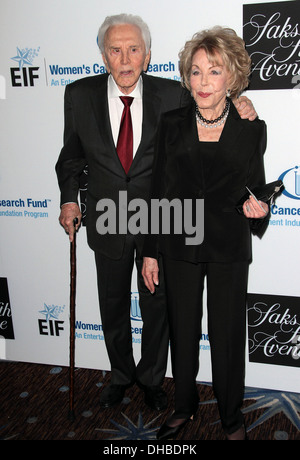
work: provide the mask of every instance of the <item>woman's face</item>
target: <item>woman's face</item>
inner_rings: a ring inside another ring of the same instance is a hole
[[[209,62],[205,49],[199,49],[194,55],[192,61],[192,65],[190,79],[190,83],[192,95],[198,105],[199,109],[213,111],[213,113],[217,113],[222,112],[227,91],[229,88],[229,83],[230,75],[224,65],[221,57],[219,53],[216,53],[215,63]]]

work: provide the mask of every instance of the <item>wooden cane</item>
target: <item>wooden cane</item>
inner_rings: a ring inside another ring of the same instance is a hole
[[[78,222],[76,217],[73,222],[75,231],[74,232],[73,240],[70,244],[70,271],[71,269],[70,278],[70,333],[69,356],[69,412],[68,417],[70,421],[74,421],[75,417],[74,408],[74,377],[75,355],[75,309],[76,287],[76,231],[75,227]]]

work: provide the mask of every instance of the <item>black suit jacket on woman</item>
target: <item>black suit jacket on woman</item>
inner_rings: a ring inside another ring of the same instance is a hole
[[[250,260],[251,256],[251,230],[258,234],[263,231],[266,219],[248,219],[236,211],[235,205],[246,192],[245,185],[251,189],[265,183],[263,157],[266,146],[266,124],[258,119],[252,122],[242,119],[231,102],[230,111],[218,143],[211,159],[209,168],[204,173],[201,155],[201,143],[199,143],[195,115],[195,106],[193,102],[189,106],[163,115],[158,132],[154,165],[151,198],[166,198],[170,201],[176,198],[194,200],[204,198],[204,241],[199,245],[185,245],[187,233],[168,235],[149,235],[146,239],[142,255],[157,258],[159,252],[175,259],[197,262],[229,262]]]
[[[114,143],[110,124],[107,93],[107,85],[108,73],[100,76],[84,78],[67,86],[65,93],[65,120],[64,145],[59,157],[56,167],[61,194],[61,204],[69,202],[77,202],[79,186],[79,177],[86,165],[88,166],[87,209],[86,220],[88,243],[93,250],[98,251],[110,258],[117,259],[121,257],[125,241],[125,234],[111,234],[99,235],[96,229],[96,221],[101,213],[96,211],[97,202],[105,197],[114,201],[118,216],[119,191],[127,191],[128,201],[135,198],[148,199],[150,188],[154,149],[154,142],[160,116],[164,112],[186,105],[190,102],[190,95],[182,88],[178,82],[143,74],[143,120],[141,141],[127,176],[118,158]],[[142,247],[143,235],[137,235],[137,244]]]

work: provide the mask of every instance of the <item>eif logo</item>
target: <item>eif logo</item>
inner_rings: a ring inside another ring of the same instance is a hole
[[[54,305],[48,305],[44,302],[44,309],[38,312],[46,317],[38,320],[39,330],[40,335],[53,336],[59,336],[60,332],[64,330],[64,321],[59,320],[59,315],[63,312],[65,307]]]
[[[36,49],[30,48],[21,49],[17,46],[17,55],[16,55],[10,59],[18,63],[18,67],[14,67],[10,68],[12,87],[33,87],[36,81],[39,77],[38,73],[39,67],[33,66],[33,61],[38,55],[40,47]]]

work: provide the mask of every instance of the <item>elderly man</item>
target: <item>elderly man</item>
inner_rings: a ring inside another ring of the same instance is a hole
[[[178,82],[151,76],[145,74],[150,58],[150,35],[148,27],[139,17],[130,15],[119,15],[106,18],[99,30],[98,42],[108,74],[82,79],[67,86],[65,94],[65,122],[64,143],[56,167],[61,194],[61,207],[60,222],[72,240],[74,231],[73,220],[78,217],[77,231],[81,221],[81,212],[77,203],[80,174],[88,164],[87,213],[86,221],[88,244],[95,253],[100,309],[106,346],[111,366],[111,384],[101,392],[100,401],[101,407],[110,407],[122,401],[126,389],[136,382],[145,393],[145,401],[152,409],[163,410],[167,404],[167,397],[161,387],[166,369],[169,339],[163,276],[161,271],[160,285],[153,296],[145,286],[141,274],[142,264],[141,251],[143,242],[142,235],[98,233],[96,223],[101,212],[96,209],[99,199],[110,198],[118,207],[120,191],[127,192],[128,202],[135,198],[147,200],[150,187],[155,136],[160,114],[187,104],[191,98]],[[135,257],[140,306],[143,323],[141,358],[136,365],[133,355],[130,317],[131,295],[131,280]],[[118,137],[122,138],[121,122],[123,111],[131,114],[125,152],[119,147]],[[243,116],[254,119],[256,115],[248,99],[238,105],[244,109]],[[129,96],[130,109],[126,108]]]

